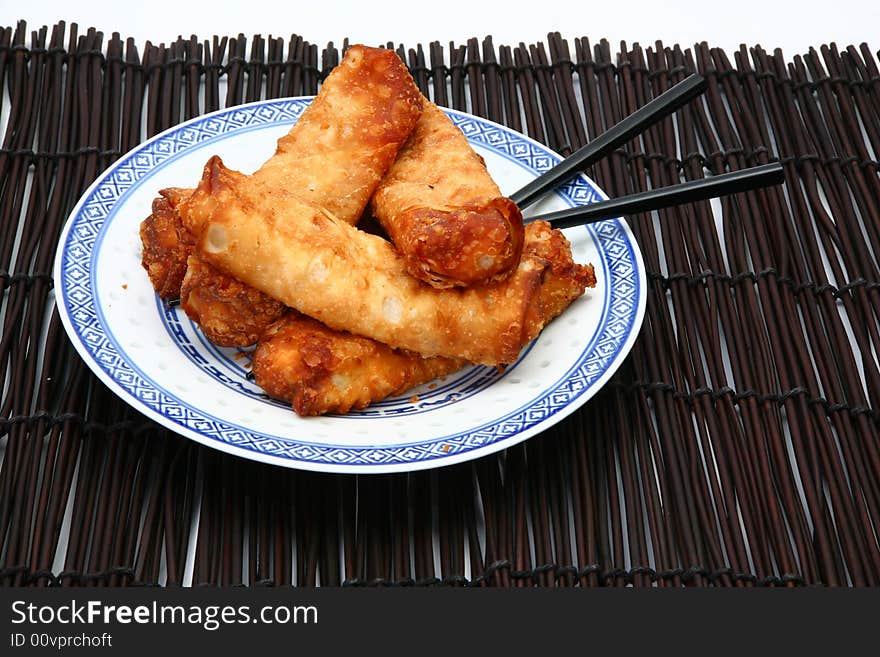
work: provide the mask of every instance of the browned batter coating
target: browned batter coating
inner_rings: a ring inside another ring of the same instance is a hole
[[[262,293],[219,271],[197,256],[190,256],[186,279],[170,296],[180,295],[183,307],[213,341],[224,346],[242,346],[259,341],[254,363],[256,382],[273,397],[290,401],[299,415],[343,413],[352,408],[359,408],[457,370],[465,364],[463,360],[439,357],[427,358],[412,352],[390,348],[373,340],[330,329],[293,311],[266,331],[266,326],[286,311],[284,306]],[[547,222],[534,222],[525,228],[524,257],[539,265],[542,275],[527,313],[520,346],[537,335],[541,328],[596,282],[592,266],[573,262],[568,241],[560,231],[551,229]],[[172,205],[190,194],[192,190],[165,190],[158,202],[167,224],[175,228],[170,233],[174,238],[182,230],[187,243],[191,244]],[[187,249],[174,249],[175,257]]]
[[[393,349],[371,339],[329,329],[319,322],[293,311],[270,326],[257,344],[252,363],[255,382],[271,396],[291,403],[294,410],[303,417],[330,413],[345,413],[352,409],[361,409],[376,401],[402,393],[409,389],[460,369],[465,363],[460,360],[440,357],[426,358],[411,352]]]
[[[549,265],[543,279],[533,308],[535,317],[529,320],[528,327],[525,332],[527,341],[533,339],[547,323],[560,314],[576,299],[583,295],[586,289],[596,287],[596,279],[593,265],[576,263],[572,256],[570,243],[562,232],[551,227],[549,223],[542,221],[536,221],[525,226],[525,235],[524,256],[542,260]]]
[[[189,318],[197,324],[208,339],[219,346],[232,347],[244,347],[254,344],[268,325],[280,317],[286,310],[285,306],[259,291],[221,272],[193,253],[194,239],[184,226],[176,207],[179,202],[194,190],[176,189],[160,190],[160,196],[153,200],[152,213],[141,224],[140,232],[143,249],[142,262],[160,298],[168,300],[177,299]]]
[[[414,276],[438,288],[475,285],[501,279],[510,274],[519,262],[523,244],[523,223],[519,208],[509,199],[504,197],[487,170],[484,161],[474,150],[463,133],[441,109],[426,100],[425,108],[413,132],[373,196],[370,207],[402,255],[408,271]]]
[[[458,370],[469,361],[497,364],[512,362],[526,343],[596,281],[591,266],[574,264],[566,237],[542,221],[528,226],[510,277],[496,270],[491,284],[465,289],[435,290],[410,278],[402,259],[386,241],[353,228],[381,174],[375,173],[390,163],[405,134],[393,132],[399,121],[414,120],[407,80],[398,91],[409,100],[390,104],[386,122],[367,90],[379,83],[374,79],[361,88],[348,76],[357,68],[379,71],[387,64],[392,80],[400,60],[358,48],[336,78],[331,74],[324,86],[331,101],[316,99],[287,136],[281,139],[275,155],[251,177],[227,170],[216,157],[208,163],[198,190],[163,190],[142,230],[145,268],[156,267],[155,283],[168,281],[166,299],[180,294],[182,306],[213,342],[230,347],[257,343],[253,364],[255,380],[271,396],[290,401],[300,416],[349,411]],[[477,198],[483,189],[484,200],[448,209],[433,205],[430,198],[411,213],[411,234],[417,234],[417,223],[452,226],[444,239],[425,240],[437,248],[432,262],[451,270],[490,269],[505,257],[501,248],[481,254],[492,259],[491,267],[474,259],[476,245],[505,241],[491,237],[523,231],[518,209],[498,192],[478,155],[448,145],[463,134],[450,135],[442,122],[428,122],[416,154],[432,149],[443,159],[446,176],[436,172],[440,195]],[[283,301],[335,327],[286,309]],[[374,155],[358,161],[357,156],[371,147]],[[335,175],[353,162],[356,166],[343,175]],[[397,111],[406,113],[410,119],[390,116]],[[410,183],[400,178],[398,193]],[[193,252],[194,235],[200,246]]]
[[[290,402],[297,413],[302,416],[329,413],[344,413],[353,408],[358,409],[436,378],[456,371],[465,365],[463,360],[440,357],[426,358],[410,351],[393,349],[381,343],[345,332],[331,330],[319,322],[293,311],[271,326],[261,338],[254,353],[253,368],[256,383],[273,397]],[[524,251],[527,257],[545,260],[548,265],[536,299],[533,313],[535,317],[555,317],[587,288],[596,285],[592,266],[575,264],[571,256],[569,243],[561,232],[553,229],[545,222],[536,222],[526,227]],[[537,319],[526,332],[540,331],[541,321]]]
[[[411,132],[421,112],[423,98],[404,64],[394,51],[355,45],[325,80],[318,95],[287,134],[279,140],[275,154],[253,175],[270,190],[283,190],[320,205],[342,221],[353,224],[360,218],[372,193]],[[203,328],[207,337],[221,346],[244,346],[254,343],[260,329],[279,316],[275,309],[280,306],[265,295],[214,270],[201,260],[200,269],[187,277],[187,290],[181,303],[189,316]],[[187,259],[192,252],[192,239],[176,210],[177,204],[192,193],[191,188],[162,190],[153,205],[153,213],[142,223],[143,263],[158,294],[167,300],[181,296],[180,288],[187,270]]]
[[[208,339],[219,346],[232,347],[245,347],[255,343],[270,324],[282,316],[287,310],[284,305],[265,294],[219,271],[197,255],[189,255],[186,272],[180,291],[180,305],[186,313],[200,328]]]
[[[387,240],[361,231],[297,197],[271,193],[254,178],[226,168],[216,156],[208,163],[196,192],[179,207],[185,223],[197,237],[197,252],[216,267],[334,329],[347,331],[428,356],[441,355],[492,365],[514,361],[522,345],[529,304],[538,292],[547,261],[523,257],[515,273],[497,285],[436,290],[409,275],[398,252]]]
[[[365,233],[296,197],[269,193],[254,178],[228,169],[215,157],[206,165],[202,181],[195,193],[180,206],[183,218],[197,236],[198,253],[221,270],[337,330],[344,330],[427,356],[447,356],[490,365],[504,364],[515,360],[523,344],[535,336],[551,317],[541,298],[541,285],[552,265],[548,259],[525,254],[513,275],[498,283],[467,288],[435,289],[409,276],[400,254],[384,239]]]
[[[422,112],[423,97],[406,67],[394,51],[353,44],[323,83],[317,95],[288,133],[278,141],[276,153],[254,175],[269,188],[296,195],[323,208],[341,220],[353,224],[360,218],[377,186],[396,158],[400,149],[413,130]]]
[[[177,189],[162,190],[152,203],[152,212],[140,225],[140,235],[143,246],[142,265],[147,272],[152,284],[160,298],[168,300],[177,298],[180,294],[180,287],[186,272],[186,262],[194,247],[194,241],[191,235],[184,227],[176,208],[181,195]]]

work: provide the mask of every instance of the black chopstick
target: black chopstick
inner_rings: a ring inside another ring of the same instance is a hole
[[[573,153],[551,169],[541,175],[510,196],[513,201],[521,208],[528,206],[544,194],[570,178],[575,174],[603,158],[654,123],[668,115],[702,93],[706,87],[706,80],[698,74],[693,74],[631,114]]]
[[[685,203],[708,199],[780,184],[784,181],[783,165],[777,162],[736,171],[638,193],[632,195],[526,218],[523,223],[529,223],[540,220],[548,221],[554,228],[564,228],[591,223],[637,213],[651,211]]]

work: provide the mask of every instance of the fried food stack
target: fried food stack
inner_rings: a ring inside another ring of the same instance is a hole
[[[523,347],[595,281],[593,267],[574,263],[566,237],[540,221],[524,227],[519,208],[501,194],[482,161],[447,115],[421,95],[405,66],[393,51],[352,45],[290,132],[279,140],[276,153],[250,176],[230,169],[216,156],[207,161],[196,189],[162,189],[142,225],[143,264],[160,298],[179,299],[187,315],[218,345],[232,347],[256,346],[252,361],[255,380],[269,395],[290,402],[299,416],[346,413],[475,363],[500,367],[515,360]],[[368,208],[391,240],[356,228]]]

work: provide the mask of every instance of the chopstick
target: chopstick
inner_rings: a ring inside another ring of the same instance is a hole
[[[525,219],[524,224],[540,220],[548,221],[554,228],[564,228],[591,223],[637,213],[651,211],[685,203],[708,199],[780,184],[784,181],[784,171],[781,163],[777,162],[655,189],[601,202],[533,216]]]
[[[659,120],[668,115],[702,93],[706,87],[706,80],[698,74],[693,74],[688,77],[619,122],[510,196],[513,201],[521,208],[525,208],[547,192],[570,178],[581,170],[600,160]]]

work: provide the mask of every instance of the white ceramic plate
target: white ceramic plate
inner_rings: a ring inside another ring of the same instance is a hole
[[[271,399],[245,377],[247,360],[234,350],[217,348],[205,339],[180,309],[168,309],[156,296],[141,263],[139,227],[159,189],[171,186],[195,186],[207,158],[218,153],[227,166],[250,173],[274,153],[276,140],[288,131],[312,99],[292,98],[254,103],[202,116],[164,132],[122,157],[89,188],[70,216],[61,237],[55,261],[56,301],[69,337],[90,367],[116,394],[144,414],[180,434],[223,451],[265,463],[329,472],[372,473],[416,470],[457,463],[501,450],[544,430],[579,407],[600,389],[627,355],[641,324],[645,303],[646,279],[639,249],[622,219],[566,230],[576,261],[594,263],[599,284],[548,326],[502,374],[489,367],[474,367],[349,415],[300,418],[287,406]],[[533,140],[500,125],[460,112],[448,112],[484,159],[503,192],[509,195],[558,161],[559,156]],[[605,197],[592,181],[581,177],[529,209],[530,214],[594,202]]]

